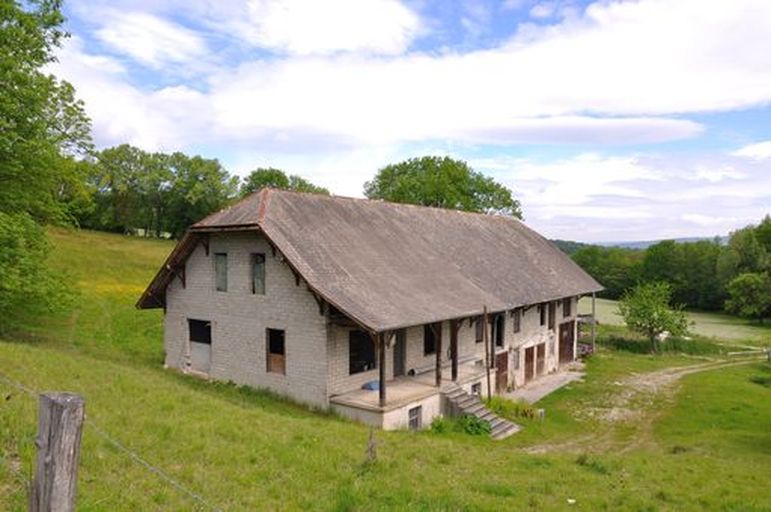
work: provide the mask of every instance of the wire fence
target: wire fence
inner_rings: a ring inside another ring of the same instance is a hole
[[[222,512],[221,508],[215,505],[174,478],[162,469],[152,464],[136,452],[132,450],[110,435],[106,431],[87,417],[84,424],[91,429],[96,435],[125,455],[135,463],[154,475],[177,491],[202,507],[211,511]],[[30,397],[35,398],[39,395],[39,392],[15,380],[0,372],[0,381],[13,388],[20,390]],[[18,469],[8,463],[7,468],[28,487],[30,478],[26,476]]]

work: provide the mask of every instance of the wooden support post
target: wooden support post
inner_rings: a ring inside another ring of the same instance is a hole
[[[485,352],[487,360],[486,363],[486,374],[487,390],[488,400],[491,399],[491,393],[490,370],[491,365],[490,362],[491,357],[490,352],[490,348],[488,344],[488,319],[487,308],[488,307],[484,306],[483,311],[483,317],[481,320],[483,323],[483,343],[485,347]]]
[[[442,355],[443,351],[442,344],[442,322],[435,323],[433,326],[436,342],[436,365],[435,384],[437,387],[441,387],[442,375]]]
[[[36,445],[38,449],[34,481],[30,495],[30,512],[61,511],[65,512],[74,511],[77,482],[77,473],[84,415],[84,401],[81,396],[71,393],[49,393],[40,394],[38,426],[38,435],[36,439]]]
[[[380,407],[384,407],[386,404],[386,350],[385,335],[380,332],[377,336],[379,355],[379,403]]]
[[[594,304],[596,294],[592,291],[592,353],[594,353],[595,348],[594,343],[595,345],[597,335],[597,331],[595,326],[597,323],[597,310]]]
[[[458,377],[458,331],[461,324],[461,320],[450,320],[450,335],[451,333],[450,344],[451,360],[452,364],[451,369],[451,377],[453,382],[456,382]]]
[[[491,357],[490,362],[490,368],[495,370],[496,364],[495,337],[495,322],[496,316],[492,316],[487,318],[485,322],[485,332],[487,332],[488,325],[490,330],[489,340],[490,346],[490,353]]]

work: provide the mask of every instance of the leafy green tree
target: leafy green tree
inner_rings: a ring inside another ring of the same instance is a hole
[[[762,323],[764,317],[771,316],[771,278],[768,273],[742,273],[733,279],[728,285],[727,289],[730,297],[726,302],[726,310],[739,316],[755,319]]]
[[[643,251],[614,247],[588,246],[579,249],[573,254],[572,259],[606,288],[599,295],[604,298],[617,299],[621,297],[625,291],[637,284],[640,279]]]
[[[65,35],[60,27],[63,21],[59,1],[31,0],[24,2],[1,0],[0,5],[0,331],[6,331],[26,317],[31,317],[62,307],[67,303],[68,290],[62,277],[50,270],[47,264],[48,244],[44,229],[37,223],[68,222],[68,217],[84,200],[84,187],[80,171],[84,170],[72,157],[87,154],[91,147],[89,121],[71,86],[42,71],[45,66],[54,60],[54,50]]]
[[[173,175],[169,191],[169,202],[167,210],[165,229],[174,237],[179,237],[190,225],[204,217],[226,206],[236,195],[238,184],[238,178],[230,175],[216,159],[206,159],[199,156],[189,157],[181,153],[174,153],[167,158]]]
[[[327,189],[316,185],[301,177],[296,175],[291,175],[287,176],[283,171],[275,168],[257,168],[250,173],[244,180],[240,188],[240,196],[244,197],[265,187],[302,192],[329,194]]]
[[[50,248],[43,228],[37,224],[27,212],[11,213],[0,212],[0,280],[0,333],[6,332],[25,320],[33,320],[37,316],[63,309],[71,302],[72,294],[63,277],[49,270],[47,260]]]
[[[763,247],[768,255],[771,255],[771,215],[766,215],[763,219],[755,229],[756,238]]]
[[[642,283],[626,292],[620,301],[618,306],[620,314],[629,329],[643,335],[649,339],[652,352],[659,352],[659,338],[665,331],[675,336],[686,335],[688,325],[685,313],[680,306],[674,308],[670,307],[671,291],[670,285],[665,282]]]
[[[381,168],[371,182],[365,183],[364,194],[369,198],[405,203],[483,213],[494,213],[522,218],[522,214],[519,202],[513,196],[511,191],[491,178],[475,171],[465,162],[447,157],[425,156],[420,158],[414,158]]]
[[[75,99],[74,90],[71,85],[43,72],[43,67],[55,59],[53,51],[65,36],[60,26],[63,21],[59,1],[32,1],[21,3],[6,0],[0,3],[0,125],[0,210],[7,212],[27,212],[39,221],[66,221],[66,207],[58,199],[59,191],[64,187],[73,188],[72,175],[62,171],[73,155],[86,153],[91,148],[90,123],[80,102]]]

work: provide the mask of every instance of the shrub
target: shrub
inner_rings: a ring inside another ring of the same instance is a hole
[[[440,434],[445,433],[451,430],[452,426],[452,422],[446,418],[442,416],[436,416],[432,421],[430,427],[430,431],[433,433]]]
[[[46,262],[50,247],[44,231],[28,214],[9,214],[0,212],[0,286],[0,333],[9,330],[25,319],[63,309],[70,303],[73,295],[62,276],[51,271]]]
[[[491,434],[491,426],[489,422],[475,416],[467,414],[464,414],[457,419],[457,426],[460,431],[473,435]]]
[[[535,408],[526,402],[522,401],[515,401],[499,396],[494,396],[485,401],[486,405],[492,412],[501,417],[508,420],[513,420],[525,418],[530,419],[535,418],[536,414]]]

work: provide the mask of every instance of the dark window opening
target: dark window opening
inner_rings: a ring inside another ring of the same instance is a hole
[[[267,371],[273,373],[285,374],[285,330],[273,329],[268,328],[266,333],[267,343]]]
[[[505,318],[505,314],[500,314],[495,316],[494,321],[494,335],[495,345],[499,347],[504,347],[504,336]]]
[[[538,307],[540,316],[540,325],[542,326],[546,325],[546,305],[541,303]]]
[[[216,290],[226,292],[228,287],[228,279],[227,272],[228,268],[227,261],[227,253],[215,253],[215,284]]]
[[[484,333],[483,331],[484,327],[483,317],[477,317],[475,324],[475,339],[476,343],[480,343],[483,341]]]
[[[513,315],[513,332],[518,334],[521,330],[521,308],[520,310],[519,308],[514,310]]]
[[[437,340],[436,331],[439,327],[440,324],[429,324],[424,326],[424,355],[430,355],[436,353],[437,344]]]
[[[474,395],[481,396],[481,383],[473,383],[471,387],[471,394]]]
[[[374,345],[370,337],[366,332],[358,330],[353,330],[349,332],[349,374],[351,375],[371,370],[376,368],[376,358]]]
[[[251,255],[252,265],[252,294],[265,294],[265,255],[261,253],[254,253]]]
[[[412,430],[419,430],[422,426],[422,406],[419,406],[409,409],[408,415],[409,429]]]
[[[202,320],[188,319],[189,335],[190,341],[200,343],[211,344],[211,322]]]
[[[563,311],[563,317],[567,317],[571,316],[572,312],[571,309],[572,305],[572,302],[571,298],[565,298],[567,299],[563,299],[562,303]]]
[[[553,330],[555,328],[556,310],[556,302],[550,302],[548,306],[549,306],[548,313],[548,328]]]

